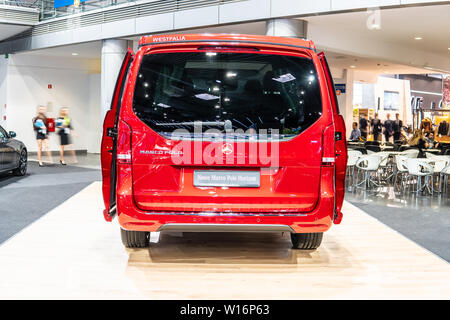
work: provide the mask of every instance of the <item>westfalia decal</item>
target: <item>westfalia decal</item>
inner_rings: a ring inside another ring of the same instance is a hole
[[[186,40],[185,36],[165,36],[161,37],[155,37],[153,38],[153,42],[167,42],[182,41]]]
[[[161,150],[142,150],[138,153],[142,154],[149,155],[183,155],[183,151],[162,150]]]

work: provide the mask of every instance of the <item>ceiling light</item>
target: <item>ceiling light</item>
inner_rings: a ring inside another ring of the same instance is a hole
[[[356,66],[355,65],[351,65],[350,68],[356,68]]]
[[[72,56],[78,56],[80,54],[76,53],[72,53]]]
[[[418,36],[413,39],[417,40],[422,40],[423,38],[419,36]]]

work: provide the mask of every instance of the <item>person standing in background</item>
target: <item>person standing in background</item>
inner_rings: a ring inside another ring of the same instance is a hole
[[[56,126],[59,130],[58,131],[60,138],[60,163],[65,166],[66,164],[64,157],[64,149],[66,146],[71,147],[71,152],[75,163],[77,162],[74,148],[72,146],[71,139],[70,135],[72,134],[73,126],[72,128],[71,120],[69,116],[69,110],[66,106],[60,109],[60,113],[58,118],[56,122]]]
[[[384,122],[383,127],[384,125],[384,130],[385,142],[389,142],[391,135],[392,137],[393,131],[393,122],[394,121],[390,120],[390,115],[388,112],[387,116],[387,120]]]
[[[394,142],[400,140],[401,136],[401,133],[403,125],[402,120],[399,119],[399,113],[396,113],[395,115],[396,119],[393,123],[393,130]]]
[[[38,156],[39,166],[41,167],[43,166],[42,157],[42,149],[43,143],[51,164],[53,161],[49,147],[48,140],[47,122],[47,118],[45,114],[46,108],[42,106],[38,106],[38,113],[36,117],[32,119],[33,124],[33,128],[36,133],[36,138],[38,146],[37,154]]]
[[[381,121],[378,117],[378,113],[375,113],[375,118],[371,120],[372,133],[374,137],[374,141],[380,141],[381,139],[380,132],[381,134],[382,129],[382,125]]]
[[[365,116],[364,115],[360,118],[359,123],[359,124],[361,136],[363,140],[367,140],[367,136],[368,130],[367,131],[368,126],[368,122]]]

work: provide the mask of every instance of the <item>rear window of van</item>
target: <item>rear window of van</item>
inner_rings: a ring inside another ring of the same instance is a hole
[[[182,53],[149,54],[144,56],[139,70],[133,100],[133,109],[137,117],[157,133],[170,138],[176,133],[177,138],[193,138],[200,137],[204,139],[212,132],[216,135],[225,134],[246,139],[257,139],[267,134],[276,136],[279,140],[290,140],[316,122],[322,113],[320,89],[314,64],[311,59],[299,57],[253,53],[186,52]]]

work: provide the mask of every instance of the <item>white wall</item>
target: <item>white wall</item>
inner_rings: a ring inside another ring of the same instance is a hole
[[[410,105],[411,96],[410,93],[410,84],[409,80],[404,80],[392,78],[383,77],[379,77],[377,83],[375,87],[375,98],[377,101],[380,97],[380,110],[378,111],[380,119],[385,120],[387,117],[387,113],[389,113],[391,120],[395,120],[395,113],[399,113],[400,119],[403,121],[404,125],[412,125],[412,113]],[[398,111],[389,110],[385,111],[383,108],[384,104],[384,91],[394,91],[399,92],[400,103],[400,107]]]
[[[340,112],[340,114],[344,117],[346,128],[346,135],[349,139],[351,132],[352,128],[353,116],[353,106],[352,102],[353,98],[353,91],[354,71],[352,70],[346,69],[339,72],[333,72],[333,78],[335,84],[346,84],[346,92],[341,94],[337,96]]]
[[[101,74],[89,74],[89,112],[88,110],[89,117],[89,124],[87,132],[87,151],[90,153],[100,153],[100,147],[102,135],[102,128],[103,120],[101,117],[101,113],[102,113],[100,105],[101,97]]]
[[[7,118],[6,125],[8,130],[16,131],[17,137],[26,144],[29,151],[37,151],[37,146],[31,120],[36,114],[37,106],[43,105],[48,107],[47,117],[57,117],[61,106],[69,107],[73,125],[78,137],[74,139],[75,148],[81,150],[99,150],[96,137],[97,127],[101,127],[101,122],[95,111],[97,109],[100,113],[100,79],[99,75],[92,75],[91,72],[99,72],[94,61],[72,58],[59,58],[28,54],[10,55],[7,78],[8,83],[7,102]],[[59,150],[59,136],[54,132],[50,137],[50,150]],[[48,89],[48,84],[52,84],[52,89]]]

